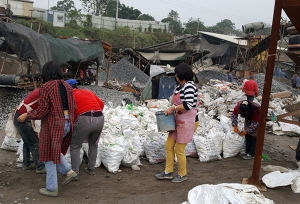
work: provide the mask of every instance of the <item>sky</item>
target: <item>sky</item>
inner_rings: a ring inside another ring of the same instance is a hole
[[[236,29],[242,30],[242,25],[254,22],[263,22],[268,24],[272,24],[274,6],[275,0],[187,0],[119,0],[121,4],[140,10],[144,14],[148,14],[154,17],[156,21],[160,21],[168,16],[169,12],[172,10],[176,11],[179,15],[180,21],[184,23],[188,22],[190,18],[199,19],[203,22],[205,26],[212,26],[224,19],[230,19],[235,25]],[[32,6],[47,9],[49,2],[49,7],[56,6],[57,0],[31,0],[35,2]],[[81,9],[81,4],[80,0],[73,0],[77,9]],[[282,17],[287,19],[286,14],[282,10]]]

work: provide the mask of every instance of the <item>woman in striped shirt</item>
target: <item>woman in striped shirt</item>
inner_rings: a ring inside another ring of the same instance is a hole
[[[197,112],[197,104],[198,88],[194,82],[194,74],[190,66],[183,63],[175,67],[175,78],[179,85],[175,89],[172,97],[172,101],[173,105],[165,111],[165,115],[169,115],[175,112],[175,131],[170,131],[167,140],[165,144],[166,152],[166,166],[164,172],[155,176],[159,179],[172,179],[172,182],[181,182],[187,179],[185,148],[187,144],[192,141],[194,130],[195,120]],[[178,160],[178,175],[173,179],[174,161],[175,153]]]

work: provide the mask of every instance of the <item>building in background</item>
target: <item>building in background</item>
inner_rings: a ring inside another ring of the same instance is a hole
[[[33,1],[21,0],[0,0],[0,4],[1,12],[4,8],[4,10],[8,8],[13,12],[12,16],[16,18],[31,18],[31,13],[33,9]],[[2,12],[1,13],[2,15]]]

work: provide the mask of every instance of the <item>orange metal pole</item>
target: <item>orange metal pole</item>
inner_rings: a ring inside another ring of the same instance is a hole
[[[249,179],[243,179],[243,183],[246,183],[254,185],[259,189],[263,191],[267,190],[264,184],[260,181],[259,176],[260,178],[260,172],[262,156],[263,149],[264,139],[266,124],[266,120],[267,116],[270,97],[271,88],[272,84],[272,78],[274,69],[276,52],[278,37],[279,39],[280,25],[281,16],[282,8],[282,0],[275,0],[275,2],[273,18],[271,34],[268,57],[267,62],[267,66],[265,76],[265,82],[263,91],[262,102],[261,106],[259,124],[258,129],[258,133],[256,145],[256,149],[253,168],[252,175]]]

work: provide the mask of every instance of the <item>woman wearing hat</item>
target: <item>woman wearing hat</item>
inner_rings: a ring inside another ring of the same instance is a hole
[[[235,107],[231,115],[232,127],[233,125],[234,132],[238,133],[241,136],[245,136],[246,148],[246,152],[244,156],[243,154],[243,159],[253,159],[255,154],[256,143],[257,131],[259,119],[260,105],[251,101],[244,100],[244,101],[239,102]],[[243,131],[239,131],[237,125],[238,127],[238,115],[239,115],[244,118],[245,118],[244,126],[244,130]]]

